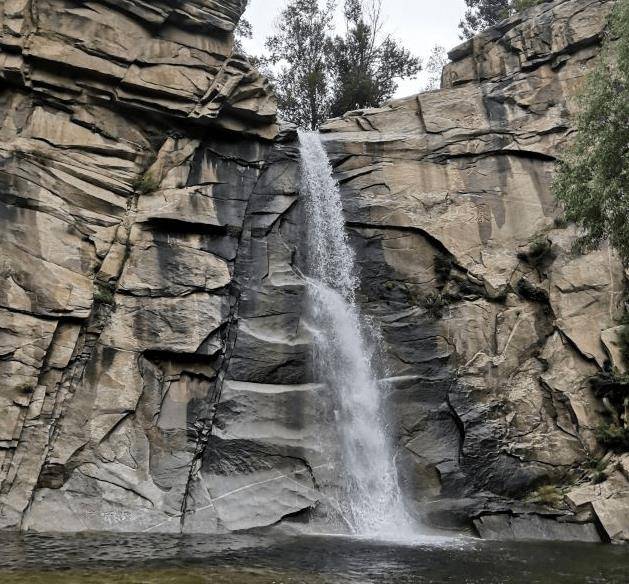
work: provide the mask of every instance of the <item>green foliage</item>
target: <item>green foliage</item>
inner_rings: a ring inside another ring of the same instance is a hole
[[[345,8],[346,32],[344,38],[338,35],[329,41],[330,67],[334,96],[331,106],[331,116],[339,116],[348,111],[369,107],[375,107],[391,97],[397,88],[396,78],[413,78],[421,69],[421,62],[390,35],[382,35],[382,0],[345,0]]]
[[[535,491],[530,499],[531,502],[536,503],[555,508],[560,506],[564,499],[563,495],[556,485],[546,485],[540,487]]]
[[[280,14],[276,27],[276,33],[267,39],[266,46],[270,54],[269,61],[272,65],[279,65],[279,71],[273,79],[280,112],[285,119],[305,128],[315,129],[328,117],[332,100],[330,79],[328,74],[330,58],[327,49],[332,28],[335,5],[335,0],[327,0],[322,10],[318,3],[311,0],[291,0]]]
[[[94,295],[94,301],[102,304],[113,305],[115,300],[113,292],[107,287],[100,284],[96,284]]]
[[[159,180],[155,177],[148,171],[147,171],[135,181],[132,185],[136,193],[143,195],[144,194],[148,194],[156,191],[159,187]]]
[[[431,293],[420,299],[419,304],[425,309],[430,317],[435,320],[442,318],[444,308],[450,304],[448,298],[443,295],[435,293]]]
[[[586,464],[590,469],[589,477],[594,484],[599,484],[605,481],[609,477],[606,471],[609,463],[608,459],[604,457],[600,459],[592,458],[589,459]]]
[[[502,20],[525,9],[550,0],[465,0],[467,8],[464,18],[459,25],[462,38],[470,38],[476,34],[496,24]]]
[[[559,165],[553,187],[556,197],[564,204],[567,219],[576,222],[584,231],[578,243],[578,251],[584,251],[595,248],[606,238],[616,248],[625,264],[629,263],[629,157],[629,0],[620,0],[613,14],[606,46],[598,66],[588,79],[580,99],[580,110],[577,121],[576,141]]]
[[[316,129],[329,117],[340,115],[348,111],[380,105],[397,91],[397,79],[412,77],[420,71],[420,60],[413,56],[390,35],[382,33],[382,0],[345,0],[345,12],[346,30],[343,36],[333,34],[333,21],[337,0],[326,0],[323,8],[314,0],[290,0],[278,19],[275,33],[265,41],[269,57],[260,61],[262,65],[270,65],[276,68],[276,73],[271,72],[275,87],[280,114],[284,119],[305,128]]]
[[[245,18],[241,18],[234,32],[235,39],[234,44],[234,52],[239,53],[245,53],[243,42],[243,40],[247,39],[251,39],[253,36],[253,29],[251,23]]]
[[[443,46],[435,45],[432,49],[430,54],[426,63],[425,69],[428,74],[428,80],[424,88],[426,90],[440,89],[441,85],[442,74],[444,66],[449,62],[447,52]]]
[[[492,26],[509,15],[509,10],[510,0],[465,0],[467,8],[464,18],[459,25],[462,38],[470,38],[483,30]]]
[[[615,423],[602,424],[597,428],[596,435],[600,444],[608,449],[620,452],[625,452],[629,451],[629,428]]]

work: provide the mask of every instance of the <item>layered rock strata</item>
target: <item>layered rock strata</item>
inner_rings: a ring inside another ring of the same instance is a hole
[[[239,0],[187,0],[149,3],[138,0],[5,0],[0,8],[0,223],[0,527],[29,530],[90,530],[217,533],[285,523],[336,519],[334,462],[338,457],[329,389],[311,376],[311,334],[303,317],[304,227],[295,132],[279,131],[269,84],[240,56],[232,54],[233,30],[246,4]],[[322,132],[342,190],[348,225],[361,267],[362,306],[382,331],[386,355],[384,388],[395,420],[398,466],[411,511],[422,521],[439,528],[473,528],[486,538],[629,539],[627,461],[611,459],[604,484],[592,485],[585,465],[603,454],[594,432],[607,413],[590,388],[589,379],[610,361],[622,367],[616,341],[627,276],[613,252],[605,248],[583,257],[571,253],[575,230],[563,225],[549,189],[554,163],[570,140],[577,90],[598,55],[612,0],[560,0],[531,9],[455,49],[443,77],[443,88],[329,121]],[[550,506],[535,493],[549,485],[565,499]]]

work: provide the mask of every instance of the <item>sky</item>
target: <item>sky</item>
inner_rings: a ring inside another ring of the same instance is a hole
[[[383,0],[385,19],[385,31],[391,33],[416,55],[423,57],[425,61],[432,47],[439,43],[448,50],[460,43],[457,26],[465,10],[465,0]],[[244,42],[246,50],[254,54],[261,54],[264,49],[264,40],[273,30],[273,26],[281,9],[285,6],[288,0],[249,0],[246,16],[253,26],[253,39]],[[395,97],[400,97],[420,92],[426,79],[420,75],[419,79],[402,81]]]

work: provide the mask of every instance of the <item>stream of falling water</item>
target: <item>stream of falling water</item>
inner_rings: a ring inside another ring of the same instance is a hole
[[[342,447],[342,468],[338,469],[342,485],[339,504],[345,519],[355,534],[372,536],[399,535],[412,531],[410,521],[404,509],[389,437],[386,431],[386,423],[381,393],[373,367],[374,356],[377,348],[367,341],[366,326],[355,301],[358,284],[355,256],[348,240],[339,188],[318,133],[300,132],[301,173],[301,189],[305,202],[307,222],[307,244],[308,260],[307,287],[310,303],[310,316],[314,333],[316,374],[331,387],[336,398],[335,408],[337,425]]]

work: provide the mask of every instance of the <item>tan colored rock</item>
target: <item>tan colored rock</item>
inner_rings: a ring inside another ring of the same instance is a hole
[[[126,351],[170,351],[191,354],[197,352],[205,341],[224,323],[228,313],[227,303],[224,297],[210,295],[206,293],[196,292],[180,298],[170,298],[166,297],[150,298],[121,295],[116,295],[116,305],[111,322],[102,334],[101,343]]]
[[[22,427],[28,408],[35,396],[38,383],[38,373],[44,362],[48,349],[52,342],[57,323],[53,320],[43,319],[13,312],[0,308],[0,372],[2,380],[0,395],[0,444],[7,446],[19,440]]]
[[[185,239],[177,238],[152,239],[146,237],[141,240],[136,240],[126,260],[118,289],[139,296],[181,296],[194,291],[204,290],[209,292],[221,289],[230,284],[231,278],[228,263],[213,254],[191,247]]]
[[[601,339],[612,366],[616,370],[622,374],[627,373],[628,369],[627,360],[623,352],[624,350],[621,344],[620,335],[623,328],[622,326],[617,326],[606,330],[601,333]]]
[[[595,365],[586,361],[579,356],[568,341],[557,331],[547,342],[541,354],[541,358],[548,364],[548,369],[541,375],[542,382],[553,391],[553,401],[564,402],[564,398],[568,400],[569,410],[556,421],[564,431],[581,436],[592,453],[598,452],[599,448],[594,431],[604,420],[604,407],[597,400],[590,386],[590,379],[596,374],[597,369]],[[572,420],[576,420],[576,426]]]
[[[450,52],[451,63],[446,66],[443,77],[446,87],[454,85],[504,77],[516,74],[523,68],[531,68],[548,62],[557,64],[565,53],[569,54],[578,51],[582,46],[596,45],[599,41],[612,6],[604,0],[597,0],[593,2],[584,2],[577,8],[574,3],[556,2],[549,5],[544,3],[527,12],[524,19],[521,14],[501,23],[502,42],[496,44],[492,29],[464,43]]]
[[[192,117],[204,124],[216,120],[216,124],[234,128],[234,124],[243,126],[242,118],[249,120],[248,132],[271,140],[278,132],[275,119],[276,106],[268,82],[260,77],[244,59],[230,60],[233,43],[233,29],[245,7],[240,0],[231,2],[187,1],[173,5],[161,2],[154,6],[141,2],[102,0],[77,8],[66,0],[37,0],[38,10],[33,12],[35,22],[25,21],[20,12],[20,1],[3,14],[3,39],[21,53],[22,61],[3,59],[0,75],[9,78],[19,77],[19,81],[38,92],[49,86],[59,98],[68,90],[82,98],[101,95],[137,106],[183,118]],[[60,63],[74,71],[74,83],[52,75],[47,71]],[[232,106],[228,114],[219,115],[226,102]],[[214,106],[207,107],[209,95]],[[205,34],[208,24],[213,34]],[[157,35],[153,32],[156,25],[160,27]],[[40,79],[48,82],[39,84]]]
[[[610,540],[615,543],[629,542],[629,481],[619,472],[614,472],[604,483],[597,485],[587,485],[576,489],[567,495],[568,500],[575,508],[590,504]]]
[[[610,251],[605,249],[583,256],[569,256],[561,258],[553,264],[550,279],[551,284],[550,293],[551,304],[557,318],[557,325],[570,339],[586,357],[595,359],[601,368],[608,358],[601,340],[601,333],[610,328],[619,320],[623,312],[622,300],[624,292],[624,272],[618,258]]]

